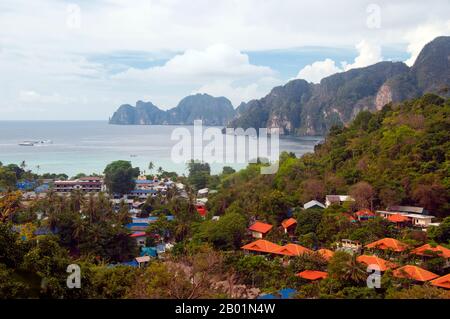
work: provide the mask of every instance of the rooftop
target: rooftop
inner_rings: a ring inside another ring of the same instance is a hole
[[[397,267],[397,265],[396,264],[378,257],[374,255],[362,255],[357,257],[357,261],[361,263],[363,263],[369,266],[370,265],[376,265],[379,267],[380,271],[385,271],[388,269],[392,269]]]
[[[365,246],[367,248],[372,248],[386,250],[392,250],[397,252],[401,252],[407,249],[408,247],[409,246],[393,238],[384,238],[377,241],[371,243]]]
[[[447,274],[447,275],[440,277],[431,281],[431,283],[434,287],[435,286],[443,288],[450,289],[450,274]]]
[[[269,241],[260,239],[250,243],[241,247],[241,249],[246,250],[260,252],[269,253],[273,253],[281,248],[282,247]]]
[[[311,252],[311,250],[300,245],[290,243],[280,247],[278,250],[274,251],[274,253],[289,256],[299,256],[305,253],[307,253]]]
[[[297,224],[297,223],[296,219],[292,218],[287,219],[283,220],[281,224],[282,224],[283,228],[288,228],[293,225]]]
[[[295,275],[304,279],[311,280],[313,280],[312,281],[320,279],[324,279],[328,277],[328,273],[326,272],[314,270],[305,270]]]
[[[249,227],[250,232],[251,231],[258,232],[264,234],[268,232],[272,229],[273,226],[271,224],[267,224],[262,222],[257,221]]]
[[[397,269],[393,272],[394,277],[401,278],[405,278],[417,281],[425,282],[436,278],[439,277],[439,276],[431,272],[417,266],[411,265],[407,265]]]
[[[440,245],[432,246],[430,244],[426,244],[415,249],[411,252],[414,254],[424,256],[433,256],[433,254],[435,254],[444,258],[450,258],[450,249],[447,248]]]

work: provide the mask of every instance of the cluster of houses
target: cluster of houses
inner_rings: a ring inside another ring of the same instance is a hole
[[[440,223],[433,223],[434,216],[430,215],[427,210],[421,207],[407,206],[400,206],[396,205],[394,206],[390,206],[385,210],[378,210],[374,212],[368,209],[360,210],[354,213],[348,213],[344,215],[352,222],[368,220],[379,216],[395,224],[399,227],[416,227],[425,231],[429,226],[438,226]],[[318,201],[314,200],[304,204],[304,209],[312,209],[310,208],[323,209],[333,205],[342,205],[345,203],[350,203],[355,201],[350,195],[326,195],[325,205]]]
[[[354,242],[345,240],[337,246],[336,251],[343,250],[360,254],[357,258],[357,261],[379,271],[383,272],[389,269],[393,270],[393,277],[406,278],[421,283],[429,281],[432,285],[443,288],[450,289],[450,273],[442,277],[416,265],[407,265],[400,267],[394,262],[381,258],[376,255],[376,251],[380,250],[389,251],[401,254],[402,253],[419,256],[425,259],[438,256],[443,258],[447,261],[445,267],[450,267],[450,249],[439,245],[433,246],[426,244],[419,247],[413,248],[393,238],[384,238],[368,244],[363,247],[369,252],[362,254],[362,247]],[[305,254],[319,254],[324,260],[328,261],[334,256],[334,251],[329,249],[323,248],[315,250],[315,251],[295,243],[290,243],[281,245],[262,239],[274,226],[257,221],[249,227],[249,231],[256,240],[241,247],[242,251],[273,256],[280,256],[284,258],[299,256]],[[321,270],[316,270],[312,269],[298,273],[297,276],[310,281],[314,281],[326,278],[329,274]],[[282,226],[286,232],[296,224],[295,220],[291,218],[283,221]]]
[[[334,251],[326,248],[312,250],[295,243],[288,243],[284,245],[279,245],[264,239],[274,226],[260,221],[256,221],[247,229],[255,240],[241,247],[245,252],[282,257],[289,263],[289,257],[299,256],[305,254],[318,254],[328,262],[333,256],[335,251],[344,251],[357,255],[357,261],[371,267],[375,267],[382,272],[391,269],[394,277],[407,278],[417,283],[430,282],[433,286],[450,289],[450,274],[440,276],[414,264],[410,264],[399,267],[395,262],[381,258],[376,255],[377,251],[391,251],[395,253],[413,255],[425,259],[435,257],[442,257],[446,262],[445,268],[450,268],[450,249],[439,245],[435,246],[427,244],[415,248],[392,238],[384,238],[364,246],[355,241],[344,239],[334,245]],[[432,222],[433,217],[424,208],[404,206],[390,206],[386,210],[373,212],[367,209],[360,210],[354,213],[346,213],[345,215],[351,222],[362,222],[380,216],[400,227],[417,227],[423,230],[432,225],[439,225]],[[303,209],[324,209],[332,205],[341,205],[355,200],[347,195],[327,195],[325,205],[315,200],[304,204]],[[309,281],[315,281],[327,278],[328,272],[312,269],[299,272],[297,276]],[[281,221],[281,229],[292,238],[297,222],[293,217]]]

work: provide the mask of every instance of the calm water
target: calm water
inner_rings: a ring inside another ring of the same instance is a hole
[[[107,164],[115,160],[129,160],[134,165],[146,170],[150,161],[154,163],[156,168],[160,166],[169,171],[175,171],[181,174],[186,173],[186,165],[174,163],[171,159],[171,149],[178,141],[171,141],[171,133],[178,126],[126,126],[110,125],[106,122],[100,121],[0,121],[0,161],[4,164],[26,162],[29,169],[37,172],[39,167],[39,172],[62,173],[73,176],[80,172],[87,173],[101,173]],[[308,137],[304,138],[284,138],[280,140],[280,150],[290,151],[300,155],[312,151],[314,147],[322,138],[316,137]],[[19,146],[18,143],[28,140],[52,140],[53,144],[34,146]],[[224,165],[216,163],[211,165],[214,173],[219,172]],[[246,164],[225,164],[237,169],[244,168]],[[193,127],[186,126],[191,132]]]

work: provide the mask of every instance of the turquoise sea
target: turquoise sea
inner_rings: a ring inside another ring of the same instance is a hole
[[[172,131],[179,126],[164,126],[160,125],[150,126],[127,126],[111,125],[103,121],[0,121],[0,161],[4,164],[26,162],[28,168],[38,173],[64,173],[72,177],[81,172],[88,174],[93,173],[101,173],[107,164],[115,160],[126,160],[146,171],[150,160],[155,164],[155,170],[160,166],[169,171],[175,171],[180,174],[187,173],[185,164],[174,163],[171,159],[171,149],[178,142],[171,139]],[[280,150],[293,152],[298,155],[313,151],[314,146],[321,141],[322,137],[306,137],[302,138],[280,138]],[[211,165],[214,173],[220,172],[224,165],[231,166],[237,169],[243,168],[247,164],[222,164],[216,163]],[[47,144],[32,146],[20,146],[19,143],[31,140],[51,140],[52,144]],[[185,126],[188,130],[193,131],[193,126]]]

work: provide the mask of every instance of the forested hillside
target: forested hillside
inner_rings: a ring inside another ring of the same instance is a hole
[[[260,175],[258,165],[252,165],[244,170],[223,178],[221,192],[211,200],[210,205],[213,212],[221,214],[231,211],[242,212],[250,216],[266,215],[266,219],[276,219],[278,214],[284,214],[288,208],[299,206],[312,199],[323,201],[326,194],[351,194],[355,197],[360,208],[384,208],[389,205],[398,204],[423,206],[436,216],[443,217],[449,215],[450,182],[449,178],[450,162],[450,100],[430,94],[398,104],[387,104],[379,112],[362,111],[348,127],[333,127],[323,144],[317,146],[313,154],[308,154],[299,159],[292,155],[284,153],[281,157],[279,171],[274,175]]]

